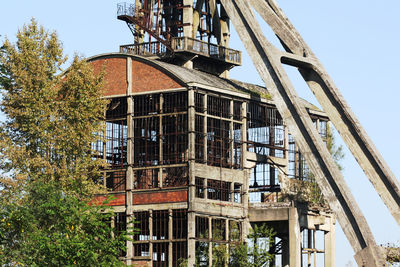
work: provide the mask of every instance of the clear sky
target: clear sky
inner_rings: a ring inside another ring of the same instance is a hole
[[[326,68],[350,106],[397,178],[400,178],[400,81],[400,53],[400,1],[396,0],[375,1],[369,0],[340,0],[332,1],[310,0],[277,0],[278,3]],[[0,29],[1,41],[6,35],[13,41],[17,29],[34,17],[48,29],[56,30],[64,45],[65,52],[70,55],[76,52],[88,57],[98,54],[118,51],[119,45],[132,43],[132,36],[127,26],[116,18],[116,5],[121,0],[87,0],[75,1],[26,0],[12,1],[1,0],[0,11]],[[348,152],[343,162],[345,178],[369,223],[378,244],[389,242],[400,243],[400,228],[399,228],[351,155]],[[243,66],[233,70],[230,76],[235,79],[262,84],[248,56],[244,50]],[[346,266],[353,258],[353,252],[342,232],[338,228],[337,241],[337,266]],[[294,83],[299,89],[300,95],[313,102],[313,96],[305,90],[304,84],[294,79]],[[232,32],[231,48],[245,50],[236,35]]]

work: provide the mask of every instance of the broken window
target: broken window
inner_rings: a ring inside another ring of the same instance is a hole
[[[268,156],[272,156],[283,157],[284,145],[284,127],[282,118],[276,108],[267,106],[260,103],[250,102],[248,105],[249,112],[248,113],[248,150],[252,152]]]
[[[186,239],[187,237],[187,211],[185,210],[173,210],[172,213],[172,220],[173,226],[172,224],[173,233],[172,235],[173,239]]]
[[[234,242],[239,242],[241,239],[241,224],[239,221],[231,220],[229,222],[229,241]]]
[[[124,167],[127,163],[127,128],[126,119],[122,120],[108,121],[106,123],[106,161],[113,167]]]
[[[205,158],[204,151],[205,142],[204,141],[204,116],[196,115],[195,118],[195,156],[196,162],[200,162],[203,163]]]
[[[187,114],[177,114],[175,115],[162,116],[162,133],[163,155],[163,164],[175,164],[185,162],[187,161],[188,134],[187,129]]]
[[[237,203],[241,203],[242,201],[242,196],[241,198],[242,194],[241,196],[242,185],[238,183],[234,183],[234,190],[233,194],[234,202]]]
[[[134,186],[135,189],[147,189],[154,188],[158,187],[158,183],[159,177],[158,178],[159,173],[159,169],[158,168],[156,169],[148,169],[138,170],[134,172],[135,179]]]
[[[150,238],[149,221],[149,212],[147,211],[144,211],[140,212],[136,212],[134,213],[135,221],[135,227],[137,231],[134,236],[134,256],[150,256],[149,253],[149,243],[148,243]]]
[[[126,187],[126,172],[124,171],[115,171],[113,172],[107,172],[106,175],[106,187],[112,191],[124,191]]]
[[[168,267],[168,253],[169,243],[167,242],[163,242],[161,243],[153,243],[153,267]]]
[[[106,118],[107,120],[111,119],[120,118],[125,118],[127,114],[127,98],[125,97],[120,97],[116,98],[112,98],[107,106],[106,114]]]
[[[223,181],[208,179],[207,182],[207,195],[208,199],[218,200],[225,201],[230,201],[230,187],[231,183]]]
[[[241,120],[242,118],[242,102],[237,101],[233,101],[233,119],[236,120]]]
[[[209,258],[209,244],[208,242],[196,241],[196,247],[195,256],[196,266],[203,267],[209,266],[209,262],[208,264]]]
[[[175,242],[171,243],[173,244],[172,250],[173,254],[172,266],[175,267],[181,267],[183,262],[187,259],[188,255],[187,250],[187,242],[185,241],[181,242]]]
[[[169,113],[186,112],[188,107],[188,98],[186,90],[185,92],[180,92],[166,93],[162,95],[163,99],[163,107],[162,111],[165,115],[165,113]]]
[[[205,192],[204,184],[204,180],[206,179],[198,177],[197,177],[195,178],[196,192],[196,197],[200,198],[204,198],[204,190]]]
[[[203,113],[204,111],[204,94],[202,94],[195,92],[195,111],[198,112]]]
[[[230,118],[230,100],[226,98],[219,97],[213,96],[208,95],[207,100],[207,110],[208,114],[224,118]]]
[[[171,167],[169,168],[164,168],[163,171],[163,187],[171,187],[186,186],[188,183],[188,175],[187,171],[188,171],[187,167]]]
[[[135,117],[138,116],[142,116],[159,114],[160,112],[160,95],[158,94],[148,94],[144,95],[134,96],[134,111],[133,113]]]
[[[233,151],[232,164],[234,168],[239,168],[241,167],[242,149],[242,133],[241,124],[237,123],[234,123],[233,126]]]
[[[157,211],[153,211],[153,240],[167,240],[169,236],[168,235],[168,223],[169,217],[168,210],[159,210]]]
[[[196,216],[196,222],[195,220],[196,230],[196,234],[195,232],[196,238],[203,239],[208,239],[209,237],[209,231],[208,218],[206,217]]]
[[[226,228],[225,219],[214,219],[213,217],[212,222],[212,240],[215,241],[221,241],[226,240],[226,235],[225,237],[226,232]]]
[[[208,164],[214,166],[226,167],[230,167],[230,141],[231,143],[230,135],[230,131],[229,122],[223,120],[211,118],[207,118],[207,153],[208,151],[207,160]]]

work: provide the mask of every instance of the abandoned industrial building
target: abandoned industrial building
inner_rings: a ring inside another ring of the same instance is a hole
[[[306,161],[285,120],[267,88],[230,79],[228,70],[241,64],[241,52],[229,47],[229,18],[224,1],[194,0],[138,0],[118,5],[118,19],[126,22],[134,35],[134,44],[121,46],[119,52],[99,55],[88,59],[97,71],[105,70],[105,92],[110,101],[106,115],[106,128],[93,148],[109,165],[104,171],[104,183],[114,197],[110,204],[117,214],[113,221],[114,226],[124,228],[133,220],[138,231],[127,245],[127,252],[122,258],[127,265],[142,266],[180,266],[184,262],[189,266],[213,266],[215,247],[226,245],[227,249],[246,239],[253,224],[266,224],[276,232],[270,252],[276,256],[269,266],[315,266],[321,262],[326,266],[335,266],[335,232],[336,216],[323,196]],[[306,111],[325,146],[331,137],[329,117],[326,113],[304,100],[298,100]]]

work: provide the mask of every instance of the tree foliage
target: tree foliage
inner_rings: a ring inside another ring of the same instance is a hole
[[[269,266],[274,260],[274,254],[270,251],[274,243],[274,237],[276,234],[273,229],[264,224],[259,225],[254,224],[246,241],[233,242],[229,244],[218,243],[214,243],[212,247],[212,267],[219,267],[227,266],[234,267],[246,267],[248,266],[263,267]],[[206,241],[202,242],[197,242],[196,248],[195,267],[208,266],[209,259],[208,255],[210,247],[210,243]],[[182,267],[187,267],[188,265],[187,259],[181,259],[179,266]],[[207,234],[201,238],[203,238],[209,235]]]
[[[73,190],[81,195],[90,193],[94,191],[93,180],[99,177],[99,168],[103,162],[90,159],[90,145],[95,139],[94,133],[101,130],[101,119],[105,106],[105,100],[101,99],[102,75],[96,76],[90,66],[83,60],[76,56],[67,71],[63,72],[62,65],[66,62],[66,58],[63,54],[62,47],[55,33],[50,33],[38,25],[33,19],[31,24],[24,26],[17,34],[17,41],[14,45],[9,40],[5,40],[0,58],[1,72],[1,86],[2,94],[1,111],[6,115],[6,120],[2,125],[0,147],[0,166],[3,171],[21,175],[30,180],[59,181],[65,190]]]
[[[102,130],[102,119],[106,104],[105,100],[101,99],[102,75],[95,75],[90,65],[75,55],[70,66],[66,71],[62,69],[67,59],[63,53],[62,46],[55,33],[48,32],[34,20],[17,32],[17,43],[11,43],[7,38],[2,45],[0,52],[0,89],[2,94],[1,109],[5,118],[0,127],[0,265],[5,266],[25,265],[32,266],[116,266],[121,265],[119,258],[128,234],[123,232],[113,234],[109,219],[114,215],[109,212],[100,212],[104,207],[90,206],[90,200],[94,193],[104,192],[98,181],[103,162],[92,157],[91,144],[96,138],[95,133]]]
[[[270,249],[274,243],[274,239],[275,233],[273,229],[269,227],[265,224],[258,225],[254,224],[248,237],[247,244],[242,243],[235,246],[231,250],[231,254],[229,262],[229,266],[236,267],[243,267],[247,266],[264,267],[268,266],[274,260],[274,256]]]
[[[124,266],[118,257],[125,247],[126,237],[126,232],[118,233],[114,231],[113,239],[111,235],[110,218],[113,214],[103,213],[100,206],[91,206],[86,202],[74,196],[66,195],[58,186],[56,182],[45,183],[41,182],[29,183],[27,190],[29,194],[24,198],[24,204],[20,205],[9,204],[2,207],[0,214],[0,265],[45,266]]]

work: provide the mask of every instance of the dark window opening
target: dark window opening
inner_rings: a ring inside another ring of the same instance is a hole
[[[153,240],[168,240],[169,236],[168,235],[168,223],[169,217],[168,210],[159,210],[157,211],[153,211],[152,218],[153,216]]]
[[[209,230],[208,219],[209,218],[205,217],[196,216],[195,226],[196,226],[195,232],[196,238],[203,239],[208,239],[209,237]]]
[[[127,162],[127,127],[126,120],[119,120],[115,121],[106,121],[106,161],[113,167],[121,167],[126,166]]]
[[[125,118],[127,114],[127,98],[125,97],[120,97],[118,98],[112,98],[107,106],[106,117],[106,119]]]
[[[196,192],[196,197],[200,198],[204,198],[204,190],[205,192],[204,184],[204,180],[206,179],[197,177],[195,178]]]
[[[159,169],[147,169],[143,170],[138,170],[133,173],[135,173],[135,177],[134,188],[137,189],[144,189],[157,188],[158,186],[159,180],[158,175],[159,177]]]
[[[150,94],[146,95],[134,96],[134,116],[142,116],[158,114],[160,113],[160,95],[158,94]]]
[[[114,172],[108,172],[106,175],[106,187],[112,191],[124,191],[126,187],[126,172],[124,171],[116,171]]]
[[[171,113],[182,112],[187,111],[188,105],[188,99],[187,92],[175,92],[173,93],[169,93],[163,94],[163,100],[164,98],[163,104],[163,108],[162,112],[165,113]]]
[[[208,179],[207,182],[207,195],[208,199],[218,200],[225,201],[230,201],[230,189],[231,183],[229,182]]]
[[[164,168],[163,171],[163,187],[171,187],[186,186],[188,183],[188,175],[187,171],[188,171],[187,167],[172,167],[170,168]]]
[[[160,133],[159,128],[159,117],[149,117],[147,118],[140,118],[134,119],[134,162],[136,166],[150,166],[159,164],[159,137]]]
[[[187,238],[187,211],[185,210],[174,210],[172,211],[173,235],[173,239],[183,239]]]
[[[187,161],[188,134],[187,129],[187,114],[179,114],[181,115],[162,116],[162,133],[163,155],[163,164],[175,164],[185,162]]]
[[[226,240],[226,224],[224,219],[212,219],[212,240],[215,241],[222,241]]]

